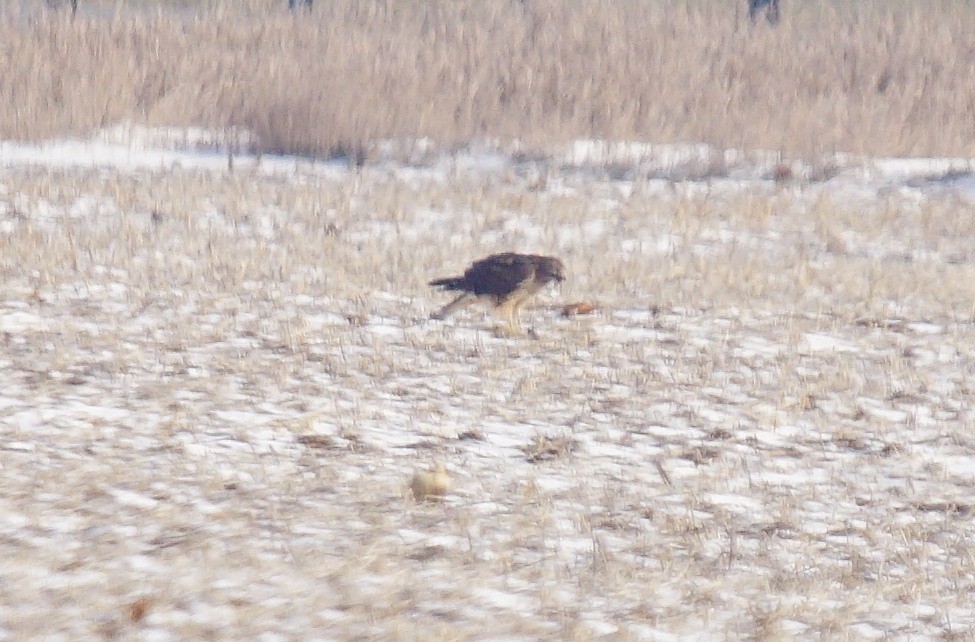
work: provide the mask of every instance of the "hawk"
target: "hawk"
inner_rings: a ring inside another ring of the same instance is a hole
[[[461,291],[460,295],[433,315],[434,319],[442,320],[458,310],[478,301],[490,303],[507,321],[510,330],[521,331],[518,316],[520,309],[541,290],[550,283],[564,281],[564,264],[556,257],[507,252],[492,255],[474,262],[461,276],[434,279],[428,284],[449,291]]]

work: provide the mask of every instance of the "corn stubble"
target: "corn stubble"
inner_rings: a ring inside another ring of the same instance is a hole
[[[235,172],[17,169],[3,174],[0,225],[0,357],[4,365],[2,577],[17,588],[18,601],[1,605],[4,624],[17,638],[123,636],[162,627],[182,638],[246,639],[274,630],[297,638],[324,627],[342,637],[423,635],[428,639],[484,635],[589,639],[604,631],[639,638],[652,628],[676,635],[699,630],[756,637],[829,637],[854,625],[935,636],[966,626],[966,609],[957,597],[975,589],[964,546],[974,537],[970,480],[956,464],[969,455],[971,322],[975,288],[971,206],[949,196],[918,201],[893,194],[869,204],[808,196],[789,187],[690,193],[637,184],[624,197],[616,183],[579,179],[569,189],[548,193],[515,176],[394,181],[383,168],[322,175],[267,175]],[[568,280],[526,312],[539,339],[494,339],[484,311],[471,311],[445,326],[427,319],[439,302],[425,282],[509,239],[498,230],[514,231],[565,260]],[[562,316],[563,305],[598,300],[598,310]],[[869,602],[837,600],[835,587],[872,596]],[[945,618],[898,619],[915,610],[951,614]]]

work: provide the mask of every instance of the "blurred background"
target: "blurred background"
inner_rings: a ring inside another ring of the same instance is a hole
[[[550,0],[391,2],[380,0],[321,0],[289,12],[287,0],[79,0],[74,14],[71,0],[15,0],[0,16],[0,139],[36,140],[81,135],[118,122],[245,129],[253,134],[254,151],[302,154],[318,158],[364,152],[366,141],[425,137],[444,147],[475,139],[517,139],[531,147],[586,138],[709,143],[722,148],[772,149],[797,158],[836,152],[913,156],[973,156],[975,150],[975,3],[952,1],[830,0],[782,3],[780,21],[750,20],[747,0],[648,0],[619,3]]]

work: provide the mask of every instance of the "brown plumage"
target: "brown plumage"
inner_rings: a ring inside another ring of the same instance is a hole
[[[524,305],[549,283],[564,281],[564,265],[558,258],[538,255],[521,254],[508,252],[489,256],[473,263],[462,276],[441,278],[430,281],[429,285],[452,291],[461,291],[460,295],[433,315],[433,319],[444,319],[456,311],[477,301],[485,301],[492,305],[508,322],[510,330],[519,330],[518,313]]]

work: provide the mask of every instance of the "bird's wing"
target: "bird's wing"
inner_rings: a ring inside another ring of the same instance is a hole
[[[534,278],[536,270],[536,265],[525,257],[520,255],[502,254],[491,256],[476,262],[465,272],[465,278],[470,290],[476,294],[484,294],[502,296],[509,294],[527,281]]]

